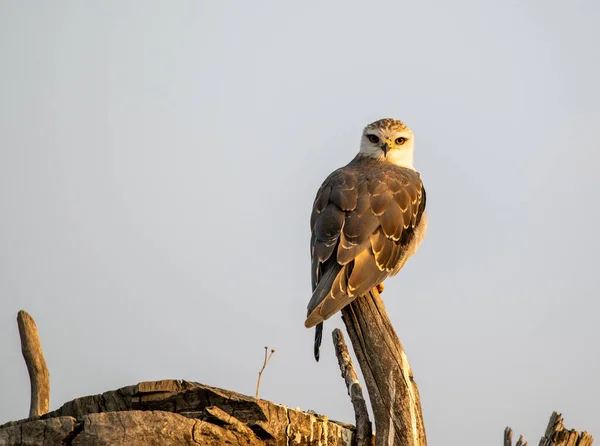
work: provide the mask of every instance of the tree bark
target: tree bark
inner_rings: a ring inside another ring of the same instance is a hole
[[[406,354],[389,319],[377,289],[373,289],[370,293],[357,299],[342,310],[342,318],[345,324],[366,382],[375,418],[376,446],[427,446],[419,393]]]
[[[49,408],[50,392],[50,380],[49,373],[43,353],[36,324],[31,316],[26,312],[22,310],[18,312],[17,322],[21,341],[22,353],[30,376],[31,396],[29,417],[33,417],[40,416],[48,412]]]

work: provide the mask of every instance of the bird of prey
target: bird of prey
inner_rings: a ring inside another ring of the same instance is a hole
[[[324,321],[357,298],[380,286],[385,279],[398,273],[410,256],[415,253],[425,234],[427,223],[427,217],[425,211],[426,195],[420,175],[413,166],[414,152],[414,139],[412,131],[401,121],[393,119],[381,119],[366,126],[362,134],[359,153],[349,164],[331,173],[318,190],[313,206],[311,218],[312,296],[308,305],[308,312],[305,325],[308,329],[316,325],[314,355],[318,362]]]

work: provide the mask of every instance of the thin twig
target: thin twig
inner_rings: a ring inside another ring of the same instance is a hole
[[[259,391],[262,374],[265,369],[275,350],[271,348],[271,352],[267,357],[268,350],[268,346],[265,346],[264,362],[262,367],[258,374],[258,378],[255,397],[259,400]]]
[[[31,396],[29,417],[40,416],[48,412],[49,408],[50,390],[50,377],[46,362],[44,357],[38,332],[35,322],[31,316],[26,312],[22,310],[18,312],[17,322],[21,341],[21,350],[30,376]]]
[[[356,446],[364,446],[372,444],[372,425],[368,413],[367,407],[357,375],[341,330],[335,329],[332,334],[334,346],[341,373],[345,381],[355,414],[356,432]]]

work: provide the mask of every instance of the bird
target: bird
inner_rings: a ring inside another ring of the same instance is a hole
[[[318,190],[314,201],[310,220],[311,234],[311,263],[312,295],[307,307],[306,328],[316,327],[314,347],[314,358],[319,361],[323,322],[357,298],[366,294],[375,287],[382,291],[382,283],[387,277],[396,275],[415,252],[423,240],[427,228],[426,195],[420,173],[414,168],[414,134],[401,120],[386,118],[368,124],[362,132],[358,154],[345,166],[334,171],[327,177]]]

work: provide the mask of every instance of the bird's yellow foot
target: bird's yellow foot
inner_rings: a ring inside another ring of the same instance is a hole
[[[380,283],[376,285],[376,287],[378,291],[380,294],[384,291],[384,287],[383,283]]]

